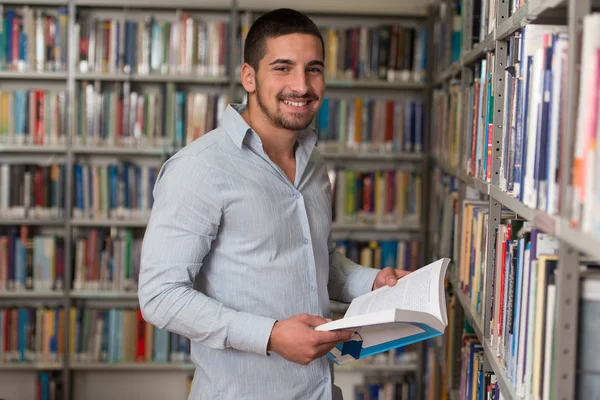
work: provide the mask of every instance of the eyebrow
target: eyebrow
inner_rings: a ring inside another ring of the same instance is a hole
[[[289,59],[277,59],[273,61],[268,65],[282,64],[293,65],[297,63]],[[308,63],[309,67],[310,66],[318,65],[322,67],[324,67],[324,63],[322,61],[318,60],[313,60]]]

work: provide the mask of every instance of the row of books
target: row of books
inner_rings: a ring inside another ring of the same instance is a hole
[[[0,292],[7,291],[21,292],[26,291],[38,291],[43,292],[64,290],[64,279],[65,255],[64,238],[60,236],[38,234],[30,231],[30,227],[26,226],[16,227],[12,226],[0,227]]]
[[[381,269],[388,267],[401,270],[414,271],[422,265],[421,261],[420,240],[405,240],[363,241],[341,240],[335,243],[337,251],[344,255],[351,260],[361,265],[372,268]]]
[[[0,23],[2,27],[0,31],[0,70],[5,71],[33,72],[58,71],[67,69],[68,45],[68,6],[62,6],[55,8],[46,8],[26,6],[18,7],[12,7],[8,5],[0,5]]]
[[[484,333],[500,366],[504,370],[518,396],[530,396],[534,398],[548,398],[552,388],[552,377],[557,343],[555,339],[556,287],[556,275],[561,262],[558,258],[559,240],[533,227],[531,223],[515,218],[513,213],[508,210],[502,210],[500,223],[493,235],[489,235],[489,200],[465,199],[462,203],[458,202],[458,186],[455,178],[437,172],[434,176],[434,182],[438,187],[432,203],[434,210],[441,212],[435,227],[437,231],[433,250],[437,257],[444,253],[461,262],[454,264],[452,276],[459,284],[453,289],[466,296],[468,312],[472,314],[480,327],[484,326],[484,317],[489,316],[490,330]],[[600,300],[591,291],[600,289],[600,269],[596,263],[582,262],[579,268],[582,277],[581,302],[587,312],[580,314],[578,346],[578,369],[583,372],[578,376],[581,386],[582,393],[590,393],[598,382],[597,378],[600,366],[594,358],[587,355],[598,346],[582,344],[591,342],[598,333],[590,324],[598,316]],[[457,234],[460,223],[462,235]],[[487,262],[491,251],[491,264]],[[457,218],[462,210],[462,220]]]
[[[37,376],[36,379],[35,400],[58,400],[64,398],[64,384],[61,373],[56,371],[40,371]]]
[[[569,41],[565,26],[543,25],[528,25],[508,39],[508,58],[506,71],[501,72],[504,78],[502,134],[497,150],[500,154],[499,188],[531,208],[541,210],[551,215],[558,215],[564,200],[560,198],[561,187],[566,186],[573,191],[570,223],[581,230],[599,236],[600,232],[595,216],[597,190],[595,180],[596,160],[594,138],[600,124],[596,119],[598,86],[595,78],[600,67],[594,55],[600,47],[600,14],[591,14],[584,19],[582,62],[585,66],[579,79],[573,166],[562,166],[562,138],[566,133],[567,58]],[[492,169],[492,142],[497,100],[494,95],[495,55],[489,52],[475,67],[474,79],[463,92],[458,82],[452,82],[448,92],[441,89],[435,90],[432,127],[434,155],[459,170],[487,182],[491,181]],[[562,181],[562,169],[573,167],[567,183]],[[458,160],[461,148],[465,159]]]
[[[334,222],[343,223],[387,224],[418,223],[422,214],[422,177],[419,170],[413,166],[401,166],[394,169],[376,169],[354,170],[346,168],[330,169],[329,174],[332,190],[331,202]]]
[[[33,145],[64,145],[68,129],[67,118],[67,93],[63,91],[32,89],[33,90],[23,89],[19,90],[0,90],[0,144]]]
[[[495,399],[501,400],[500,389],[495,374],[484,370],[484,352],[483,345],[474,332],[473,328],[465,321],[462,337],[462,345],[460,353],[460,367],[461,375],[458,393],[460,399],[476,400],[482,398]]]
[[[146,220],[149,216],[153,205],[154,199],[152,194],[155,182],[161,166],[138,165],[128,162],[119,162],[106,164],[80,163],[74,165],[74,190],[75,196],[73,214],[75,218],[102,220],[109,218]]]
[[[419,170],[410,164],[392,169],[366,169],[330,168],[329,173],[332,190],[332,203],[335,223],[354,222],[384,224],[394,224],[418,221],[421,215],[422,177]],[[138,165],[124,160],[113,163],[78,163],[74,164],[74,197],[73,214],[75,218],[102,220],[110,218],[143,220],[148,218],[153,202],[152,192],[160,165]],[[56,218],[63,214],[65,199],[65,165],[57,163],[45,166],[14,164],[0,164],[0,215],[15,218],[37,217]]]
[[[321,27],[321,33],[325,43],[325,59],[328,60],[325,71],[327,79],[356,80],[412,81],[424,82],[427,60],[427,33],[426,28],[422,27],[415,28],[396,24],[373,26],[356,26],[348,28]]]
[[[231,102],[231,98],[225,94],[178,90],[172,82],[155,91],[136,91],[129,82],[125,82],[114,90],[102,87],[98,82],[94,83],[83,81],[78,85],[76,110],[77,124],[75,143],[79,145],[92,145],[153,147],[171,146],[181,148],[208,132],[216,128],[224,110]]]
[[[473,328],[460,309],[461,305],[452,290],[448,289],[446,299],[449,325],[444,335],[438,338],[428,341],[425,356],[425,389],[424,398],[432,400],[450,400],[454,398],[469,400],[485,399],[490,400],[503,400],[502,394],[495,373],[484,369],[484,353],[482,343],[476,335]],[[456,393],[452,397],[451,392]]]
[[[119,228],[106,228],[102,229],[86,229],[77,232],[74,241],[74,261],[72,277],[72,287],[74,291],[95,292],[123,292],[136,293],[141,259],[141,252],[143,236],[131,229]],[[64,239],[60,236],[44,235],[29,231],[29,227],[6,227],[0,228],[0,292],[11,293],[32,291],[47,292],[62,292],[65,287]],[[416,270],[421,264],[420,242],[416,240],[393,240],[367,241],[339,240],[335,244],[337,250],[355,262],[368,267],[381,269],[387,267],[412,271]]]
[[[0,162],[0,217],[7,218],[61,218],[65,203],[65,189],[66,179],[64,163],[52,163],[43,165],[16,163]]]
[[[351,149],[355,151],[372,152],[412,152],[419,153],[424,150],[425,108],[424,101],[417,99],[380,99],[360,97],[348,98],[333,98],[329,96],[324,98],[316,119],[316,127],[320,145],[327,149],[336,150]]]
[[[387,378],[365,377],[364,382],[353,386],[353,398],[357,400],[417,400],[417,381],[414,375],[407,375],[395,378]]]
[[[54,362],[61,362],[67,353],[72,362],[129,363],[190,363],[190,340],[184,337],[153,326],[144,320],[139,308],[87,308],[71,307],[67,313],[63,307],[49,308],[45,307],[35,308],[31,307],[27,308],[12,307],[0,309],[0,359],[2,363]],[[70,341],[66,343],[67,321]]]
[[[78,236],[75,245],[75,261],[73,285],[73,290],[98,291],[137,292],[137,286],[141,260],[142,237],[134,237],[134,232],[130,229],[92,229],[81,232]]]
[[[203,77],[227,77],[229,72],[230,59],[234,53],[227,51],[230,33],[229,16],[225,13],[217,17],[181,10],[174,12],[161,12],[157,10],[139,17],[107,15],[103,16],[78,10],[74,23],[75,63],[78,71],[82,73],[183,75]],[[329,60],[325,75],[330,79],[357,80],[413,81],[423,82],[427,63],[427,28],[392,24],[377,26],[360,25],[351,27],[319,26],[325,43],[325,58]],[[67,7],[12,7],[4,6],[0,14],[3,18],[4,33],[0,38],[0,64],[4,70],[39,72],[46,71],[63,71],[67,70],[69,13]],[[251,21],[245,19],[237,34],[236,42],[240,54]]]
[[[179,11],[175,13],[155,14],[145,15],[135,19],[124,18],[96,17],[80,12],[74,28],[75,42],[79,44],[75,62],[80,72],[85,73],[91,72],[108,74],[121,73],[179,75],[191,75],[201,77],[224,77],[228,75],[229,59],[232,53],[228,51],[230,24],[228,20],[220,21],[208,20],[200,15],[195,15],[185,11]]]
[[[435,64],[432,68],[435,75],[438,75],[451,64],[460,60],[462,49],[461,14],[460,15],[462,3],[453,4],[441,2],[439,12],[436,16],[436,22],[433,26],[432,38],[433,42]]]

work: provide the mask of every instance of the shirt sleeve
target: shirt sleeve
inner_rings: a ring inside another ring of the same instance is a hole
[[[142,248],[138,295],[141,311],[145,320],[158,327],[187,337],[206,346],[219,349],[232,348],[267,356],[267,345],[275,319],[234,310],[194,289],[193,283],[217,235],[223,211],[223,202],[214,182],[210,167],[205,166],[193,155],[184,155],[169,160],[162,166],[153,190],[154,202],[150,219],[145,232]]]
[[[329,259],[330,269],[328,287],[330,298],[341,302],[351,302],[354,298],[371,291],[377,274],[379,270],[362,266],[353,262],[338,251],[333,244],[330,235],[329,242]]]

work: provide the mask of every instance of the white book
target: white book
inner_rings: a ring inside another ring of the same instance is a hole
[[[442,335],[448,323],[447,318],[444,279],[450,259],[444,258],[419,269],[402,278],[393,286],[385,286],[356,298],[351,303],[343,318],[315,327],[317,331],[354,330],[355,334],[351,340],[338,345],[328,353],[328,358],[337,364],[342,364]]]

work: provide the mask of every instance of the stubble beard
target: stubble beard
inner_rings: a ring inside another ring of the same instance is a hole
[[[269,111],[266,105],[262,100],[259,84],[256,81],[256,88],[255,86],[257,104],[265,115],[276,127],[287,130],[298,131],[306,129],[311,123],[314,117],[314,113],[308,118],[297,113],[292,119],[286,117],[281,111],[273,113]]]

